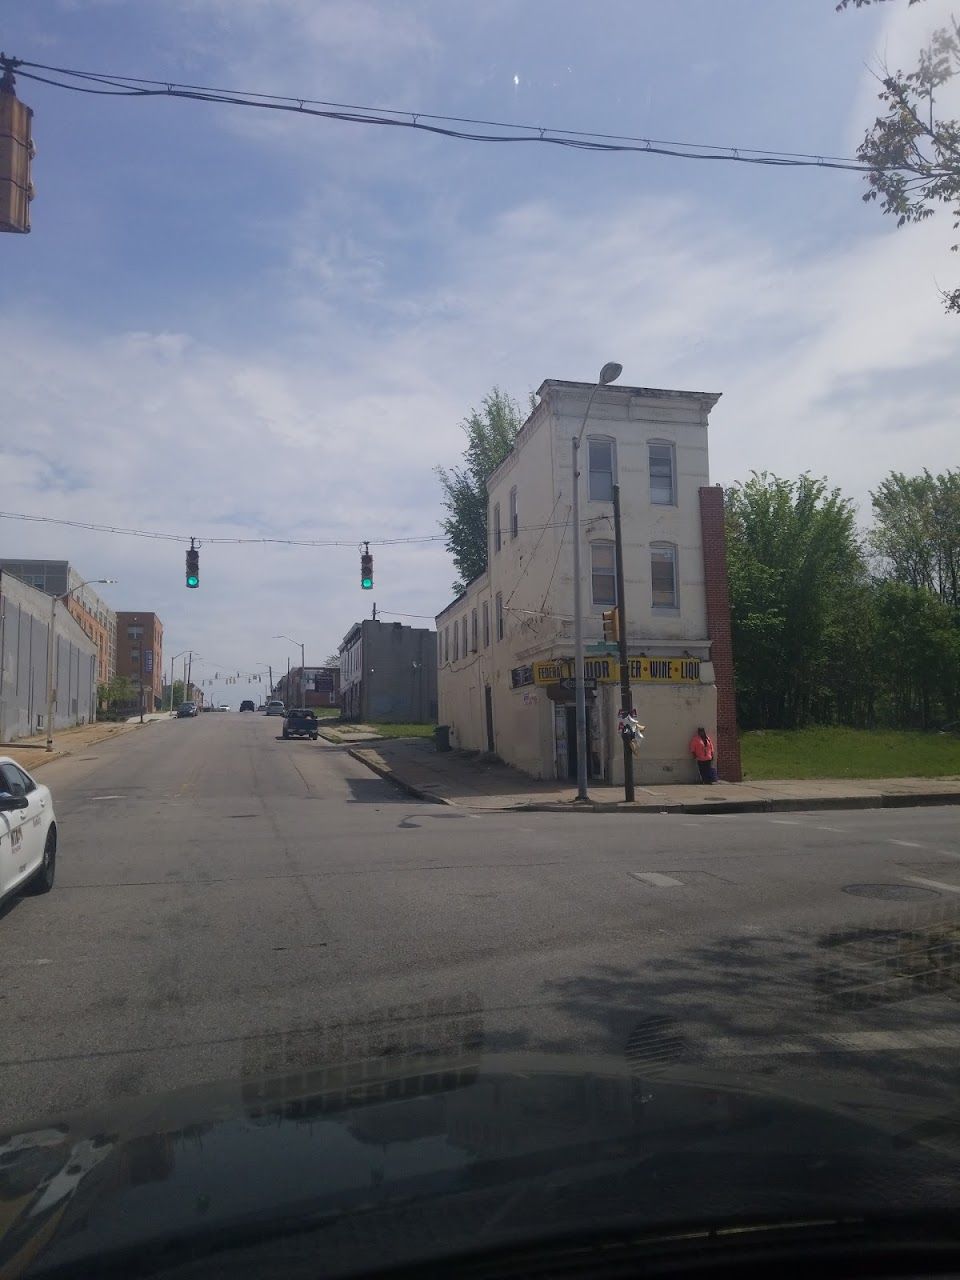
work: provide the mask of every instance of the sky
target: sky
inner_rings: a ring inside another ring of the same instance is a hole
[[[958,282],[947,218],[900,230],[863,199],[858,174],[456,141],[423,134],[182,100],[87,96],[20,79],[17,94],[35,110],[32,234],[0,237],[1,510],[178,534],[201,542],[201,589],[184,589],[184,545],[0,518],[0,556],[69,558],[86,576],[117,579],[101,593],[115,609],[156,611],[164,622],[166,655],[193,648],[208,697],[233,704],[266,688],[221,677],[300,661],[319,665],[375,600],[382,616],[433,615],[448,603],[455,570],[440,540],[389,546],[387,538],[437,537],[442,510],[434,467],[459,461],[463,420],[495,384],[523,403],[544,378],[591,380],[607,359],[622,363],[624,384],[722,392],[710,423],[711,480],[728,485],[756,471],[823,474],[869,513],[869,492],[890,471],[953,466],[960,394],[959,321],[944,314],[937,289]],[[373,106],[701,143],[850,156],[877,111],[875,71],[883,63],[908,67],[951,0],[836,12],[832,0],[321,0],[27,0],[5,15],[0,42],[15,57],[69,68]],[[329,548],[204,543],[208,537],[315,539],[347,544]],[[359,590],[359,543],[369,538],[375,558],[375,591]]]

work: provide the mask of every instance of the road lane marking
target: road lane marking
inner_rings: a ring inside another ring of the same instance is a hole
[[[786,820],[770,819],[771,822],[776,825],[804,825],[796,820]]]
[[[888,839],[887,842],[901,847],[920,849],[926,847],[921,843],[896,839]]]
[[[682,886],[683,882],[673,877],[665,875],[661,873],[651,872],[645,873],[631,872],[630,875],[640,881],[654,887],[667,887]]]
[[[89,798],[94,801],[126,799],[126,797],[122,795],[102,795],[100,796],[93,796]]]
[[[843,833],[843,829],[831,826],[823,825],[817,825],[813,829],[824,831],[838,833]]]
[[[954,893],[960,894],[960,886],[950,884],[936,880],[914,876],[907,876],[905,879],[922,886]]]
[[[710,1037],[700,1042],[693,1040],[696,1049],[705,1051],[711,1057],[722,1057],[798,1055],[815,1055],[840,1051],[861,1052],[894,1051],[953,1050],[960,1048],[960,1028],[953,1026],[943,1026],[917,1031],[893,1030],[874,1030],[854,1032],[816,1033],[803,1040],[740,1040],[730,1037]]]
[[[939,849],[934,851],[939,855],[940,855],[960,860],[960,853],[951,850]]]

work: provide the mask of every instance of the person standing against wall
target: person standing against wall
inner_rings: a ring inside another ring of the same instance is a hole
[[[715,752],[714,743],[703,726],[699,726],[690,741],[689,749],[697,763],[701,782],[707,784],[713,783],[716,779],[716,774],[714,766]]]

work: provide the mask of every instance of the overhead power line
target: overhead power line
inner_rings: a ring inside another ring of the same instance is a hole
[[[146,530],[25,513],[0,511],[0,519],[48,524],[116,535],[188,544],[195,541],[201,545],[276,545],[315,548],[342,548],[357,549],[360,543],[365,541],[380,547],[425,544],[443,541],[448,535],[441,533],[358,539],[301,539],[278,537],[245,537],[216,535],[206,536]],[[518,531],[543,531],[547,529],[563,527],[566,522],[549,521],[545,523],[518,526]],[[585,525],[594,522],[592,518],[581,522]]]
[[[780,167],[812,167],[868,173],[874,168],[850,157],[728,145],[694,143],[484,119],[326,101],[295,95],[281,95],[71,69],[8,57],[3,64],[22,78],[85,94],[131,98],[175,98],[285,112],[343,122],[415,130],[458,140],[491,143],[536,143],[604,153],[638,153],[697,160],[707,160]],[[921,172],[920,167],[906,161],[888,166],[892,171]],[[923,173],[928,179],[932,174],[924,166]]]

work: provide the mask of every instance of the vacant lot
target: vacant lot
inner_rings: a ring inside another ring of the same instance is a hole
[[[741,745],[744,776],[748,779],[925,777],[960,776],[960,734],[947,734],[897,731],[867,731],[839,728],[813,728],[793,731],[749,731],[742,734]]]

